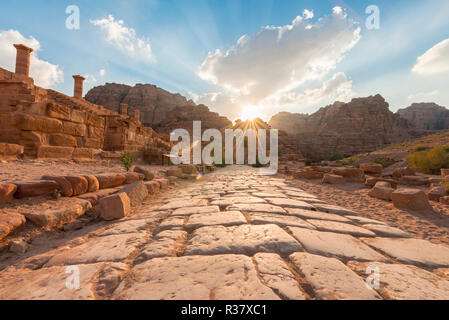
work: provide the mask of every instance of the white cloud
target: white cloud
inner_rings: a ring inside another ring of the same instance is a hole
[[[440,91],[438,90],[432,90],[434,91],[426,92],[421,92],[414,94],[412,94],[408,96],[408,100],[414,102],[422,102],[426,101],[427,102],[431,101],[437,97],[440,93]]]
[[[360,29],[355,22],[348,18],[341,8],[334,8],[333,13],[320,19],[314,25],[307,22],[300,16],[296,17],[291,24],[283,26],[269,26],[263,27],[252,37],[245,35],[240,38],[237,43],[224,53],[217,49],[214,53],[209,53],[200,68],[199,75],[202,79],[208,80],[215,84],[220,96],[228,96],[227,100],[223,97],[219,101],[232,101],[237,107],[231,109],[237,109],[249,105],[261,105],[267,101],[283,101],[282,97],[317,97],[327,94],[332,91],[333,83],[341,81],[344,75],[346,82],[346,88],[351,87],[344,74],[338,74],[326,83],[322,83],[323,87],[317,91],[311,90],[300,93],[295,93],[300,86],[305,87],[308,83],[320,81],[334,69],[344,56],[360,39]],[[211,106],[218,107],[217,98],[212,99],[217,93],[202,95],[203,100],[208,98]],[[224,113],[229,114],[228,108],[224,108]],[[339,89],[344,91],[342,85]]]
[[[36,85],[47,88],[51,87],[56,84],[63,81],[63,72],[58,65],[55,65],[38,58],[38,52],[40,49],[40,42],[31,36],[29,38],[25,38],[19,31],[10,29],[12,30],[0,30],[0,47],[2,48],[0,52],[0,67],[1,67],[13,72],[15,72],[16,50],[13,44],[23,44],[34,49],[34,51],[31,55],[30,62],[30,75],[35,81]]]
[[[313,10],[304,9],[306,10],[303,11],[303,15],[304,19],[312,19],[314,16],[314,14]]]
[[[412,71],[418,74],[424,75],[428,75],[440,73],[449,71],[449,39],[446,39],[437,44],[422,55],[418,57],[417,62],[413,68]]]
[[[106,72],[105,69],[101,69],[99,72],[99,75],[102,77],[104,77]]]
[[[135,29],[126,27],[123,20],[116,20],[111,14],[106,18],[95,20],[90,20],[91,24],[101,28],[106,34],[106,41],[115,46],[121,51],[136,57],[146,60],[152,60],[152,52],[149,39],[137,36]]]

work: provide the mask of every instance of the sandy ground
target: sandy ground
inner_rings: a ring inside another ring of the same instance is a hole
[[[0,162],[0,183],[5,182],[14,182],[38,180],[44,175],[55,175],[59,176],[80,175],[111,173],[116,173],[125,172],[125,169],[121,165],[118,160],[106,160],[90,162],[68,161],[56,161],[22,160],[16,161],[4,161]],[[136,163],[137,165],[141,165],[147,168],[153,169],[156,172],[163,167],[159,166],[151,166],[140,163]]]
[[[361,183],[349,183],[345,185],[323,185],[320,180],[293,179],[290,177],[285,177],[292,183],[297,186],[325,201],[331,204],[338,205],[359,212],[361,216],[382,221],[392,226],[397,227],[409,233],[415,237],[428,240],[434,243],[442,243],[449,244],[449,206],[436,202],[431,202],[435,212],[433,215],[410,212],[395,208],[392,203],[368,196],[369,189]]]

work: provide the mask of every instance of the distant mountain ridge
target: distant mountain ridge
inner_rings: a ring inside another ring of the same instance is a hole
[[[446,107],[440,106],[434,103],[413,103],[412,105],[406,108],[398,110],[397,113],[403,118],[407,120],[419,129],[435,131],[436,130],[444,130],[449,129],[449,111]]]

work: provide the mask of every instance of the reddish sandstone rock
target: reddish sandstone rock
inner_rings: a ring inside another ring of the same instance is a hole
[[[449,196],[445,196],[440,198],[440,202],[444,204],[449,205]]]
[[[9,251],[18,254],[24,254],[27,250],[29,246],[27,242],[20,240],[15,240],[17,241],[12,241],[9,247]]]
[[[4,238],[9,234],[24,225],[26,221],[25,217],[23,215],[16,213],[0,213],[0,240]]]
[[[344,184],[345,182],[344,178],[342,176],[330,174],[325,174],[322,181],[323,185],[324,183],[331,184]]]
[[[140,173],[145,175],[145,179],[146,181],[150,181],[154,179],[154,174],[148,169],[143,168],[138,166],[137,165],[134,169],[134,172]]]
[[[178,168],[172,168],[167,170],[166,175],[170,177],[181,177],[182,173],[182,169]]]
[[[139,181],[131,184],[125,187],[116,194],[122,193],[126,193],[130,199],[132,207],[142,202],[148,195],[148,190],[144,182],[143,181]]]
[[[99,175],[95,177],[99,180],[99,185],[100,189],[113,188],[122,185],[126,180],[126,178],[124,174],[110,174],[108,175]]]
[[[66,176],[65,178],[71,183],[73,191],[73,196],[75,196],[83,194],[87,192],[88,192],[88,188],[89,186],[88,182],[86,178],[81,176]]]
[[[128,216],[131,210],[131,203],[130,199],[126,193],[121,193],[113,195],[103,198],[99,201],[100,214],[101,218],[108,221],[111,220],[120,219],[124,217]]]
[[[155,179],[154,181],[158,182],[160,185],[160,189],[163,190],[168,189],[170,184],[170,181],[168,179],[164,179],[163,178],[159,179]]]
[[[392,199],[393,203],[397,208],[414,211],[427,212],[434,211],[430,204],[428,199],[424,191],[415,189],[396,189],[392,194]]]
[[[195,165],[187,164],[181,164],[183,165],[178,165],[178,169],[179,167],[182,171],[182,173],[189,174],[197,174],[198,172],[197,167]]]
[[[445,168],[441,169],[441,174],[442,178],[448,177],[449,175],[449,169],[443,169]]]
[[[19,158],[24,152],[24,147],[21,145],[4,143],[0,143],[0,160],[15,160]]]
[[[427,192],[427,196],[429,200],[438,202],[439,200],[440,202],[440,198],[445,197],[447,194],[446,187],[444,186],[432,186],[430,191]]]
[[[420,176],[410,175],[412,176],[402,176],[400,179],[400,183],[408,185],[421,186],[430,184],[430,182],[426,177]]]
[[[364,163],[360,164],[360,169],[364,171],[365,174],[381,174],[383,169],[383,167],[381,164],[373,163]]]
[[[397,168],[393,171],[392,176],[396,178],[400,178],[404,176],[414,176],[415,174],[414,170],[409,167],[404,167],[406,168]]]
[[[156,181],[149,181],[151,182],[146,182],[145,184],[150,195],[151,193],[152,195],[158,193],[161,187],[160,183]]]
[[[56,159],[71,159],[74,151],[73,147],[51,146],[46,145],[42,145],[38,147],[37,157],[39,158]]]
[[[73,147],[77,147],[77,142],[76,138],[70,135],[64,134],[53,134],[49,135],[49,143],[54,146]]]
[[[73,191],[72,184],[64,177],[62,177],[45,175],[40,179],[45,180],[51,180],[57,182],[59,186],[59,190],[61,191],[61,195],[65,197],[70,197],[73,195]]]
[[[363,170],[357,168],[347,167],[341,167],[337,168],[333,168],[331,171],[332,174],[338,175],[343,177],[351,181],[365,181],[365,176]]]
[[[89,193],[98,191],[100,189],[99,185],[99,181],[98,180],[95,176],[91,175],[87,175],[89,176],[84,176],[88,183],[88,188],[87,192],[89,192]]]
[[[82,160],[83,159],[87,159],[89,160],[94,158],[95,153],[95,149],[91,148],[75,148],[72,155],[73,159],[78,159]]]
[[[35,181],[19,183],[16,183],[17,187],[17,190],[14,196],[19,199],[21,198],[41,196],[52,196],[59,187],[59,185],[56,181],[46,180],[42,180],[40,181]]]
[[[391,188],[391,184],[387,182],[381,181],[376,183],[376,185],[372,188],[368,194],[369,196],[380,199],[384,200],[389,201],[391,200],[391,196],[394,190],[395,189]]]
[[[397,181],[393,180],[394,179],[389,179],[374,177],[367,177],[365,182],[365,186],[371,188],[375,186],[377,182],[382,181],[390,183],[391,187],[395,189],[397,188]]]
[[[308,168],[304,169],[298,170],[292,173],[295,178],[316,179],[322,179],[324,175],[324,173],[313,170],[311,168]]]
[[[126,179],[124,183],[125,184],[131,184],[140,180],[142,180],[146,177],[142,174],[140,174],[136,172],[129,172],[125,173],[125,175]]]
[[[12,200],[15,192],[16,192],[17,188],[17,186],[13,184],[0,184],[0,205],[1,205]]]

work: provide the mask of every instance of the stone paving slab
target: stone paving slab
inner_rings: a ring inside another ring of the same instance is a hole
[[[244,225],[233,227],[225,227],[221,226],[205,227],[198,229],[193,233],[185,251],[185,255],[202,255],[225,254],[240,254],[253,255],[259,252],[269,252],[283,254],[288,254],[302,250],[302,246],[292,237],[278,226],[270,224],[268,225]]]
[[[325,220],[341,222],[349,223],[352,221],[340,215],[339,215],[322,212],[296,208],[286,208],[286,212],[287,211],[289,215],[297,216],[302,218],[309,219]]]
[[[315,207],[317,211],[321,211],[334,214],[347,215],[353,216],[357,216],[357,213],[351,210],[338,206],[326,204],[314,204],[314,208]]]
[[[252,195],[256,197],[269,198],[286,198],[288,197],[284,194],[277,192],[272,192],[266,191],[264,192],[261,191],[257,192],[252,192]]]
[[[389,260],[357,239],[349,235],[329,232],[324,232],[299,228],[289,227],[289,229],[293,235],[302,245],[307,251],[314,254],[343,259],[347,260],[370,261],[387,261]]]
[[[103,228],[97,231],[93,231],[93,235],[98,236],[102,236],[115,235],[127,233],[135,233],[141,231],[143,232],[148,231],[158,223],[162,218],[144,218],[142,219],[137,219],[127,220],[119,222],[114,223]]]
[[[387,299],[402,300],[449,300],[449,281],[443,279],[432,273],[414,266],[398,264],[387,264],[378,262],[372,263],[363,263],[351,262],[347,265],[360,274],[365,274],[368,266],[375,266],[378,268],[380,277],[379,290],[380,294]]]
[[[191,215],[188,221],[184,227],[189,230],[191,230],[207,226],[213,226],[217,225],[228,226],[233,226],[237,225],[246,224],[247,221],[243,214],[239,211],[226,211],[222,212],[218,212],[198,214]]]
[[[280,300],[278,296],[267,286],[262,283],[258,277],[256,269],[251,258],[241,255],[230,255],[204,256],[187,256],[176,258],[158,258],[149,260],[134,267],[114,293],[113,299],[156,300],[263,300]]]
[[[158,210],[173,210],[175,209],[189,207],[206,206],[208,205],[208,201],[204,199],[200,199],[196,200],[189,199],[187,200],[179,200],[171,201],[164,205],[159,208]]]
[[[44,267],[48,267],[58,265],[71,265],[109,261],[114,262],[120,262],[127,258],[136,248],[137,246],[145,241],[145,234],[139,233],[135,233],[133,234],[126,234],[112,235],[101,237],[93,237],[81,244],[72,248],[68,248],[57,254],[46,263]]]
[[[368,289],[364,280],[340,261],[334,258],[328,258],[306,253],[294,253],[289,257],[293,263],[304,276],[305,280],[310,284],[314,291],[316,299],[325,300],[375,300],[381,298],[374,290]]]
[[[247,196],[245,197],[230,197],[218,199],[211,202],[211,205],[220,206],[227,206],[237,204],[243,204],[262,203],[266,203],[265,199],[254,197]]]
[[[96,263],[94,264],[82,264],[68,267],[64,266],[57,266],[36,270],[11,268],[0,272],[0,300],[92,300],[98,298],[100,286],[105,293],[110,293],[107,291],[113,291],[121,279],[121,276],[128,268],[124,263]],[[79,289],[74,289],[68,288],[67,284],[75,284],[67,278],[77,273],[79,274]]]
[[[375,238],[373,239],[368,238],[364,239],[360,239],[372,247],[406,264],[411,264],[422,265],[432,267],[449,267],[449,247],[441,245],[434,244],[425,240],[417,239],[412,239],[398,238],[394,239],[388,238]]]
[[[388,225],[385,223],[380,221],[367,218],[359,216],[345,216],[345,218],[349,219],[363,225],[364,224],[373,224]]]
[[[258,253],[253,258],[262,281],[282,298],[290,300],[306,300],[306,295],[302,290],[297,280],[285,262],[281,259],[279,255],[271,253]]]
[[[390,238],[398,237],[407,238],[411,238],[413,237],[409,234],[397,228],[392,227],[387,225],[377,224],[364,224],[363,227],[377,233],[375,234],[381,237],[392,237]]]
[[[155,235],[151,242],[145,245],[136,260],[136,263],[140,263],[149,259],[168,256],[175,256],[183,249],[184,245],[187,240],[187,232],[180,230],[165,230]]]
[[[270,203],[274,205],[280,206],[284,208],[297,208],[313,210],[314,208],[313,206],[303,201],[296,200],[285,198],[266,198],[266,200]]]
[[[227,206],[227,210],[232,211],[253,212],[278,213],[283,214],[287,213],[286,212],[282,207],[268,204],[236,204],[228,207]]]
[[[186,217],[182,216],[171,216],[162,221],[158,228],[160,230],[164,230],[168,229],[179,228],[183,227],[186,219]]]
[[[375,233],[367,229],[353,225],[334,221],[320,220],[307,219],[306,221],[311,224],[315,226],[318,230],[325,231],[341,233],[348,234],[356,236],[363,236],[368,237],[377,235]]]
[[[248,213],[251,223],[256,224],[274,224],[278,225],[282,227],[286,226],[290,226],[306,228],[311,229],[317,229],[312,225],[298,217],[294,216],[287,216],[278,214],[262,213]]]
[[[193,207],[179,208],[174,211],[173,211],[172,215],[175,216],[186,216],[194,214],[198,214],[215,212],[219,212],[220,210],[218,206],[204,206],[200,207]]]

